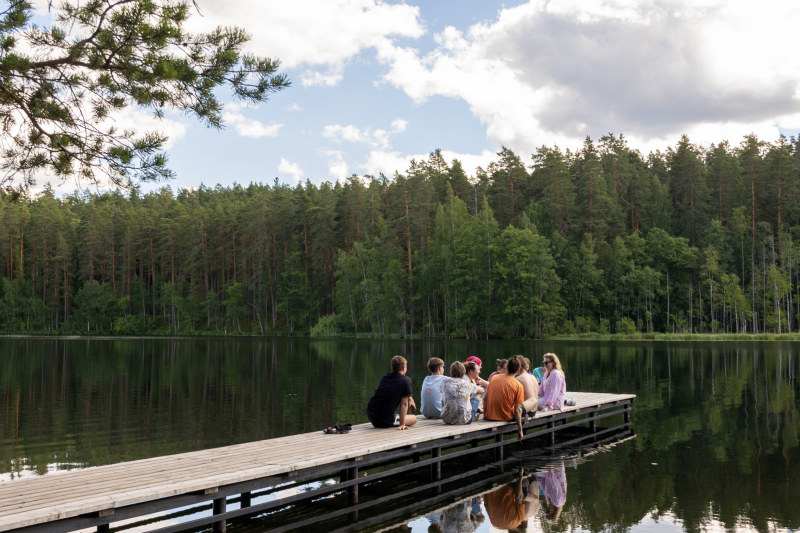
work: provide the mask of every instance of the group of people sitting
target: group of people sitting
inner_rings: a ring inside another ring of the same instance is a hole
[[[431,358],[427,365],[430,375],[423,380],[421,398],[421,414],[430,419],[441,419],[444,423],[453,425],[470,424],[481,416],[490,421],[517,421],[519,439],[523,437],[522,416],[534,416],[537,411],[561,410],[564,404],[566,390],[565,377],[558,357],[551,352],[543,355],[542,366],[531,371],[530,360],[520,355],[497,361],[497,371],[490,375],[488,381],[480,378],[482,360],[476,357],[468,357],[465,362],[456,361],[450,365],[449,377],[445,376],[445,362],[439,358]],[[367,417],[376,429],[395,427],[399,430],[406,430],[417,422],[417,417],[409,412],[417,409],[412,394],[412,381],[407,375],[407,360],[401,356],[394,356],[391,361],[392,371],[382,377],[367,405]]]

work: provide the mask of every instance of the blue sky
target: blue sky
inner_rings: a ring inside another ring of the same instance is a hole
[[[426,154],[438,148],[461,154],[479,154],[485,150],[494,150],[494,145],[487,138],[485,128],[463,100],[436,96],[423,103],[416,103],[399,88],[380,80],[387,68],[378,61],[374,48],[368,48],[346,60],[343,79],[334,86],[304,86],[300,78],[305,68],[284,68],[293,83],[292,87],[271,97],[269,102],[254,109],[242,109],[243,114],[264,124],[275,123],[284,125],[276,137],[250,138],[239,136],[230,124],[221,132],[208,130],[197,123],[182,121],[188,126],[185,135],[170,148],[171,166],[179,175],[172,185],[178,187],[195,186],[201,182],[207,185],[258,182],[271,182],[277,176],[282,182],[293,183],[293,176],[277,169],[282,158],[294,163],[304,172],[303,178],[315,183],[337,180],[329,171],[329,163],[338,156],[325,153],[338,150],[351,173],[362,175],[372,170],[362,167],[371,147],[364,143],[338,142],[323,136],[324,127],[331,125],[354,126],[360,130],[391,129],[392,122],[398,119],[408,122],[405,131],[390,135],[390,149],[404,154]],[[424,54],[436,48],[434,36],[448,26],[467,28],[475,23],[494,20],[504,4],[499,2],[442,0],[420,4],[420,18],[428,33],[417,39],[397,38],[396,44],[416,47]],[[263,55],[271,55],[268,50],[256,50]],[[198,154],[214,154],[209,158]]]
[[[247,51],[281,59],[293,85],[257,108],[228,106],[224,131],[209,130],[192,118],[173,114],[160,124],[143,112],[126,113],[119,122],[140,129],[160,128],[170,134],[170,167],[177,172],[172,188],[237,183],[309,180],[316,183],[367,174],[402,172],[412,157],[423,157],[438,147],[449,158],[460,158],[469,174],[489,163],[503,144],[518,152],[527,161],[539,145],[577,148],[587,135],[596,138],[609,132],[625,134],[631,145],[645,153],[674,144],[684,132],[700,146],[727,139],[735,146],[750,131],[769,141],[800,131],[800,58],[794,52],[794,33],[800,18],[800,3],[771,0],[541,0],[511,3],[470,0],[383,2],[376,0],[198,0],[202,15],[190,19],[190,29],[203,32],[220,25],[240,25],[254,34]]]

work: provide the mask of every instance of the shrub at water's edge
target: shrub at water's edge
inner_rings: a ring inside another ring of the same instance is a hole
[[[339,328],[337,322],[338,320],[336,314],[329,314],[320,318],[316,325],[311,328],[310,335],[312,337],[334,337],[339,335]]]

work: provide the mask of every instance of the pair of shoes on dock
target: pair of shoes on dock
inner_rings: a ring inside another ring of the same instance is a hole
[[[336,423],[333,427],[329,427],[323,430],[323,434],[344,434],[349,433],[352,428],[352,424],[342,424]]]

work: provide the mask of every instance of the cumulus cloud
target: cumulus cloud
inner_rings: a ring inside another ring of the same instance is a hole
[[[396,171],[402,173],[409,168],[410,160],[423,161],[428,159],[429,154],[404,154],[395,151],[373,150],[369,154],[365,162],[358,166],[368,175],[377,175],[381,173],[391,177]],[[486,168],[490,162],[498,160],[496,154],[486,149],[481,154],[464,154],[443,150],[442,155],[449,165],[455,159],[459,160],[467,175],[474,176],[478,167]]]
[[[399,118],[394,120],[391,124],[392,130],[396,132],[401,132],[405,131],[406,128],[408,123],[406,120],[400,119]]]
[[[245,107],[239,104],[228,104],[225,111],[222,116],[223,121],[229,124],[233,125],[238,135],[251,138],[272,137],[276,137],[283,124],[279,124],[271,123],[266,125],[256,120],[245,117],[240,111]],[[251,109],[257,109],[256,106]]]
[[[391,124],[391,131],[380,129],[373,130],[369,127],[362,130],[353,125],[344,126],[338,125],[327,125],[323,130],[323,136],[331,139],[336,142],[342,142],[363,143],[373,147],[390,148],[390,136],[394,133],[404,132],[407,126],[407,121],[397,118]]]
[[[419,7],[402,4],[391,4],[378,0],[294,0],[290,2],[275,0],[206,0],[201,5],[203,16],[195,15],[188,22],[192,31],[210,31],[219,26],[235,25],[251,30],[252,40],[246,45],[249,52],[280,59],[285,67],[294,68],[305,66],[310,69],[300,76],[303,85],[335,85],[341,80],[344,66],[347,60],[365,49],[388,44],[393,37],[417,38],[426,32],[419,15]]]
[[[302,111],[302,109],[297,103],[293,103],[291,104],[285,108],[288,111]]]
[[[435,36],[437,47],[427,54],[386,42],[379,46],[379,57],[389,68],[383,80],[401,89],[419,104],[436,95],[462,99],[486,126],[490,140],[525,152],[543,144],[576,145],[587,135],[595,137],[608,132],[625,133],[635,146],[653,145],[687,132],[697,142],[708,143],[754,131],[776,138],[778,126],[797,124],[800,111],[800,56],[793,53],[794,29],[800,21],[800,4],[773,0],[757,4],[743,0],[533,0],[523,5],[501,11],[496,21],[474,25],[464,33],[450,26]]]
[[[329,156],[328,163],[328,173],[338,181],[343,181],[350,175],[349,170],[349,165],[344,160],[342,152],[337,150],[324,150],[321,155]]]
[[[290,175],[295,182],[300,182],[304,175],[304,173],[297,163],[293,163],[289,161],[282,156],[277,168],[279,173],[286,175],[286,174]]]

